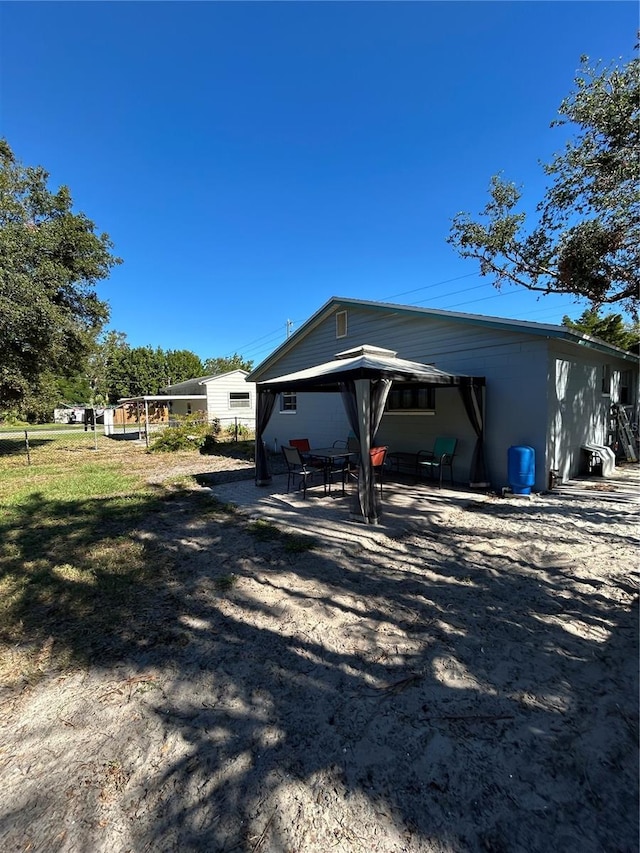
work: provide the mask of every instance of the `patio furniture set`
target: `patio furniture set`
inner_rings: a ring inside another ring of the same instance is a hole
[[[289,439],[289,445],[281,447],[287,469],[287,493],[297,481],[306,499],[307,483],[313,479],[314,475],[321,474],[325,494],[330,493],[334,479],[339,478],[344,493],[346,484],[359,479],[359,442],[353,437],[346,441],[338,440],[329,448],[311,448],[309,439]],[[388,446],[373,447],[370,451],[371,466],[374,478],[379,484],[382,497],[383,478],[385,467],[398,472],[409,470],[421,478],[428,472],[431,479],[439,478],[439,487],[442,488],[443,470],[448,467],[453,486],[453,461],[458,440],[449,438],[437,438],[432,450],[422,450],[416,453],[400,452],[388,453]]]

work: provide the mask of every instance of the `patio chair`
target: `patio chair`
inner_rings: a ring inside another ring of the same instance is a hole
[[[301,438],[297,439],[289,439],[289,446],[297,448],[302,454],[307,453],[311,450],[310,443],[308,438]]]
[[[453,460],[455,455],[457,443],[457,438],[437,437],[434,444],[433,450],[422,450],[418,452],[416,459],[416,467],[419,474],[424,471],[428,471],[431,478],[434,479],[437,472],[439,475],[439,488],[442,488],[443,472],[445,468],[449,468],[451,485],[453,486]]]
[[[345,484],[354,470],[357,471],[358,465],[358,460],[348,455],[359,451],[359,445],[358,440],[350,437],[348,440],[337,440],[333,442],[332,448],[343,449],[346,451],[346,455],[332,461],[328,471],[329,478],[332,480],[336,473],[340,475],[343,493],[345,489]]]
[[[380,485],[380,492],[382,497],[383,489],[383,476],[384,468],[388,446],[378,446],[370,449],[371,468],[374,479],[378,481]],[[357,481],[359,476],[359,464],[354,467],[349,469],[348,476]]]
[[[377,476],[380,486],[380,492],[382,497],[383,481],[383,476],[384,468],[388,446],[377,447],[371,448],[370,453],[371,465],[374,477],[375,478]]]
[[[351,476],[356,477],[359,466],[360,456],[360,445],[358,439],[351,434],[347,440],[338,440],[333,443],[333,447],[346,449],[350,455],[345,457],[344,462],[336,467],[342,472],[343,488],[343,492],[345,483]]]
[[[295,484],[295,479],[299,478],[298,489],[301,485],[303,489],[303,499],[306,499],[306,492],[307,482],[318,470],[308,466],[297,447],[285,446],[281,446],[287,469],[287,494],[289,491],[292,480]]]
[[[310,443],[308,438],[301,438],[297,439],[289,439],[289,446],[298,449],[303,460],[308,467],[315,468],[324,468],[324,462],[318,459],[314,459],[311,450]]]

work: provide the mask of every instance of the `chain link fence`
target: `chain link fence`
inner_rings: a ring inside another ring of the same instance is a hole
[[[56,448],[62,450],[97,449],[98,443],[102,435],[102,429],[99,425],[96,432],[90,426],[85,430],[83,425],[75,426],[70,425],[64,426],[45,425],[24,428],[4,429],[0,430],[0,464],[5,460],[15,460],[23,458],[26,465],[31,464],[32,452],[38,448],[55,444]]]
[[[64,424],[36,425],[26,427],[4,428],[0,430],[0,466],[4,460],[17,461],[23,459],[26,465],[31,464],[32,451],[40,447],[55,444],[56,449],[70,451],[84,449],[104,449],[105,441],[112,440],[136,441],[149,447],[157,436],[171,427],[184,426],[186,420],[177,418],[161,423],[150,423],[147,430],[145,422],[139,423],[115,424],[108,428],[99,423],[94,427],[90,424]],[[255,435],[255,419],[227,417],[212,420],[189,418],[189,424],[198,427],[209,426],[213,428],[217,441],[235,443],[254,440]]]

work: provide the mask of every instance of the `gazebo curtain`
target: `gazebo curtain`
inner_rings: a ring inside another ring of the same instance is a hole
[[[271,417],[276,401],[277,395],[274,391],[268,390],[258,390],[257,395],[255,457],[255,481],[257,486],[268,485],[272,480],[268,462],[268,458],[262,437]]]
[[[375,485],[371,466],[370,451],[382,419],[386,402],[392,383],[391,379],[381,378],[377,380],[364,379],[350,380],[341,384],[341,395],[349,423],[360,444],[360,452],[358,486],[354,493],[351,514],[356,517],[362,517],[365,523],[378,524],[380,515],[380,500]]]
[[[484,452],[484,422],[483,399],[483,388],[475,385],[460,385],[459,388],[468,418],[473,427],[477,437],[472,457],[470,472],[470,487],[486,487],[490,485],[488,481]]]

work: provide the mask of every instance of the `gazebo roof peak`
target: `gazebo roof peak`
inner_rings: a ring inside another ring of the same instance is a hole
[[[355,348],[341,352],[335,355],[335,359],[349,359],[367,355],[390,358],[397,358],[397,352],[395,351],[375,346],[366,344]]]

